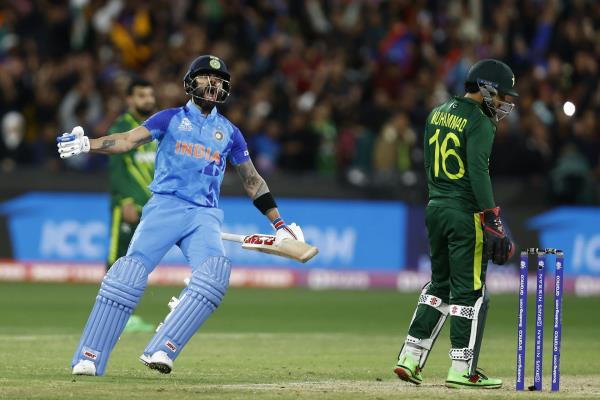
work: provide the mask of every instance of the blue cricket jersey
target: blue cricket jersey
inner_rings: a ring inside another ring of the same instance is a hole
[[[209,115],[205,116],[197,106],[190,100],[185,106],[163,110],[155,114],[141,124],[150,131],[152,138],[158,140],[154,180],[148,187],[151,192],[159,194],[171,194],[202,207],[218,207],[218,200],[227,160],[236,165],[249,160],[247,145],[239,129],[217,111],[215,106]]]

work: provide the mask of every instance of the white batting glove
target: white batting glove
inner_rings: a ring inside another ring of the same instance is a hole
[[[83,128],[81,126],[77,126],[69,133],[65,133],[57,138],[57,142],[58,152],[61,158],[68,158],[81,153],[86,153],[90,151],[90,145],[89,138],[85,136]]]
[[[288,239],[294,239],[303,242],[305,242],[304,236],[301,228],[295,223],[288,225],[284,225],[278,229],[277,229],[275,241],[275,245],[277,245],[282,241]]]

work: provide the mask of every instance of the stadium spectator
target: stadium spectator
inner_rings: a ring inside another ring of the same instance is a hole
[[[20,165],[25,165],[31,163],[31,153],[30,146],[24,141],[25,129],[25,120],[22,114],[16,111],[12,111],[5,114],[1,122],[1,126],[0,155],[0,166],[3,171],[10,171]]]
[[[98,110],[109,110],[119,93],[122,77],[134,72],[155,83],[161,108],[181,103],[180,78],[188,61],[197,53],[213,53],[228,61],[237,90],[231,111],[241,116],[236,122],[245,133],[258,115],[263,130],[273,120],[283,128],[275,140],[281,149],[274,170],[290,170],[341,175],[348,166],[348,155],[368,150],[347,147],[359,142],[340,137],[345,127],[359,121],[373,135],[380,133],[390,116],[404,109],[419,142],[427,109],[462,91],[460,83],[472,60],[490,57],[502,59],[514,67],[521,96],[517,113],[510,119],[508,132],[499,132],[498,140],[515,151],[491,164],[491,174],[537,176],[557,165],[564,144],[575,143],[593,171],[600,170],[595,150],[600,133],[586,121],[600,111],[599,63],[600,8],[595,2],[469,1],[390,2],[304,1],[227,2],[187,0],[146,2],[117,0],[72,2],[71,8],[57,1],[25,0],[0,3],[0,116],[14,109],[25,116],[28,132],[25,139],[29,145],[43,140],[41,128],[52,124],[59,133],[75,116],[78,94],[88,92],[85,116],[97,135],[105,133],[108,117],[98,116]],[[533,169],[516,168],[529,154],[541,160]],[[569,117],[563,113],[563,103],[571,101],[577,109]],[[64,104],[60,120],[56,120],[60,102]],[[301,143],[305,136],[320,142]],[[592,130],[582,136],[581,125]],[[410,168],[422,174],[419,163]],[[35,156],[38,166],[44,160]],[[361,120],[348,122],[357,115]]]

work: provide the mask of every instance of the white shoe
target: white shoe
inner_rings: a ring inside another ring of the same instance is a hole
[[[96,367],[94,363],[92,361],[88,360],[80,360],[72,369],[72,374],[75,375],[80,375],[95,376],[96,374]]]
[[[172,371],[173,365],[173,360],[168,356],[166,352],[162,351],[157,351],[151,356],[143,354],[139,357],[140,361],[151,369],[154,369],[164,374],[168,374]]]

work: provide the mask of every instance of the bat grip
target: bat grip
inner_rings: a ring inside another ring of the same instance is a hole
[[[222,232],[221,235],[221,239],[224,240],[242,243],[244,242],[245,235],[234,234]]]

